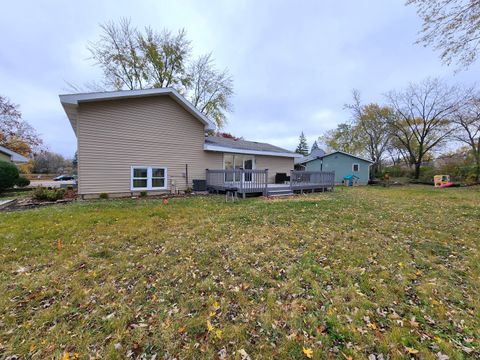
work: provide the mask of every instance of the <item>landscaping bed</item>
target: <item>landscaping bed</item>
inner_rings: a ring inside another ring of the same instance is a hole
[[[24,210],[46,206],[69,203],[76,200],[78,196],[77,190],[72,188],[63,190],[43,188],[34,188],[36,189],[25,191],[27,190],[16,191],[12,189],[9,193],[3,194],[5,199],[10,198],[12,200],[0,207],[0,211],[13,211]],[[61,191],[60,193],[52,198],[44,195]]]

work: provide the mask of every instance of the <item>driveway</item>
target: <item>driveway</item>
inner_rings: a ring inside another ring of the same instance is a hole
[[[41,186],[45,187],[60,188],[61,184],[68,185],[72,185],[76,182],[73,180],[58,181],[48,180],[31,180],[29,187],[34,187]]]

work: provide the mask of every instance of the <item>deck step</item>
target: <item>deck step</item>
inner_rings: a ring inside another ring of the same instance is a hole
[[[293,195],[293,194],[292,190],[288,188],[289,189],[269,189],[268,192],[268,196],[288,196]]]

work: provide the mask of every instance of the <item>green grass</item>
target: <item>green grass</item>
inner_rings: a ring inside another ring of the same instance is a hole
[[[371,354],[383,354],[385,359],[417,358],[434,359],[441,353],[454,360],[479,357],[480,301],[480,188],[434,190],[428,187],[409,187],[338,189],[333,193],[307,195],[283,200],[250,199],[226,204],[223,197],[171,199],[167,206],[160,200],[114,200],[83,202],[20,212],[0,213],[0,358],[15,354],[22,358],[60,358],[68,352],[71,358],[123,358],[157,354],[158,358],[217,358],[240,359],[245,352],[252,358],[307,358],[302,349],[312,349],[314,359],[365,359]]]

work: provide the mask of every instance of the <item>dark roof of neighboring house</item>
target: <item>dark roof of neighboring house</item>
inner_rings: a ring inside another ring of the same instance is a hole
[[[330,156],[334,154],[339,153],[358,159],[366,162],[373,163],[372,161],[363,158],[358,156],[341,151],[334,151],[330,153],[326,154],[324,153],[322,149],[323,155],[313,154],[311,154],[307,156],[300,159],[295,159],[295,164],[302,164],[318,159],[324,158]]]
[[[325,155],[325,151],[321,149],[314,149],[310,154],[306,156],[295,160],[296,165],[297,164],[301,164],[314,160],[318,159],[324,156]]]
[[[260,152],[271,153],[275,153],[287,155],[291,155],[293,157],[298,155],[285,149],[266,143],[256,142],[252,141],[248,141],[240,139],[236,140],[234,139],[217,136],[207,136],[205,139],[206,150],[212,150],[208,148],[209,144],[211,146],[224,148],[231,149],[237,149],[243,152],[246,151]]]

